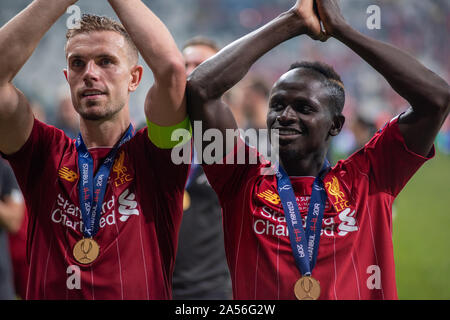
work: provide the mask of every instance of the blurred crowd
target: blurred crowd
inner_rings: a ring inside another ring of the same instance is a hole
[[[228,93],[226,97],[241,128],[264,128],[267,109],[267,99],[274,80],[287,70],[292,62],[304,60],[317,60],[331,64],[341,76],[346,90],[346,102],[344,112],[346,122],[343,132],[333,140],[331,159],[334,163],[362,147],[379,128],[397,114],[407,109],[407,102],[392,90],[384,79],[345,46],[331,39],[326,43],[316,43],[305,36],[288,41],[256,63],[246,78]],[[450,82],[450,0],[423,1],[419,0],[342,0],[341,5],[344,15],[350,24],[360,31],[375,38],[389,42],[411,53],[429,68]],[[188,39],[198,35],[206,36],[223,46],[263,24],[293,5],[294,0],[191,0],[177,1],[157,0],[144,1],[165,22],[180,46]],[[65,65],[63,48],[65,40],[65,21],[61,20],[44,39],[35,54],[16,78],[16,85],[33,101],[32,105],[36,118],[64,130],[68,136],[75,138],[78,133],[78,116],[72,106],[70,93],[62,72]],[[26,256],[26,217],[19,231],[9,237],[18,295],[23,297],[27,273],[23,266]],[[146,91],[152,83],[151,73],[147,71],[140,89],[131,100],[133,108],[131,112],[135,125],[143,122],[143,103]],[[0,4],[0,26],[4,24],[28,4],[28,0],[2,0]],[[78,4],[84,12],[99,13],[115,17],[104,1],[80,0]],[[367,7],[374,4],[381,8],[381,30],[370,30],[366,27]],[[437,138],[436,146],[441,153],[450,155],[450,122],[448,118]]]
[[[384,79],[345,46],[331,39],[325,43],[317,43],[304,36],[289,41],[262,58],[251,70],[249,77],[257,80],[270,88],[273,82],[294,62],[300,60],[319,60],[333,65],[344,81],[346,92],[345,115],[347,119],[344,133],[337,139],[335,149],[337,158],[359,147],[358,138],[352,135],[352,127],[358,127],[364,124],[378,128],[391,118],[407,108],[407,103],[391,89]],[[419,59],[427,67],[448,81],[450,80],[450,45],[447,38],[450,33],[450,2],[446,0],[423,1],[419,0],[341,0],[341,6],[345,17],[351,25],[360,31],[375,38],[397,45]],[[222,47],[241,36],[260,26],[293,5],[294,0],[191,0],[177,1],[155,0],[150,1],[144,0],[167,25],[180,47],[186,40],[198,35],[209,37]],[[33,56],[16,78],[16,84],[31,98],[35,100],[36,111],[52,124],[65,119],[58,119],[60,87],[64,86],[65,80],[61,70],[65,67],[65,59],[63,50],[66,27],[64,18],[60,20],[45,37]],[[147,68],[141,86],[131,98],[131,114],[136,123],[144,123],[144,115],[141,106],[145,98],[146,90],[152,83],[151,73]],[[0,7],[0,26],[5,23],[28,4],[30,0],[2,0]],[[116,17],[105,1],[78,0],[77,4],[83,12],[90,12]],[[381,29],[369,30],[366,25],[367,18],[371,15],[365,11],[371,5],[378,5],[381,11]],[[449,140],[450,123],[448,120],[438,138],[437,145],[445,154],[450,152]],[[239,101],[241,95],[236,88],[236,97],[232,97],[236,108],[249,102]]]

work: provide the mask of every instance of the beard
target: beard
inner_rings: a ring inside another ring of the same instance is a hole
[[[301,152],[299,150],[292,148],[284,148],[280,147],[279,152],[279,156],[282,162],[292,162],[297,160],[301,158],[302,156]]]
[[[122,110],[126,103],[119,103],[116,105],[108,104],[102,105],[95,101],[88,101],[84,108],[80,108],[77,110],[81,118],[85,120],[93,121],[108,120],[112,118]],[[99,110],[91,110],[94,108]]]

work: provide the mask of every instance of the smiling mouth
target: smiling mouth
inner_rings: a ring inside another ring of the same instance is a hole
[[[272,128],[272,130],[278,130],[278,135],[281,137],[286,137],[302,135],[303,133],[303,132],[297,129],[290,128],[276,127],[277,128]]]

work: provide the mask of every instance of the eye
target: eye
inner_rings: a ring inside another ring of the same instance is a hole
[[[304,112],[309,113],[313,112],[313,108],[312,107],[308,105],[304,105],[303,108]]]
[[[108,58],[102,58],[100,61],[100,65],[103,66],[107,66],[111,64],[112,64],[112,60]]]
[[[72,59],[71,66],[72,68],[76,68],[83,67],[84,65],[84,64],[83,60],[79,59],[74,59],[73,61]]]
[[[307,104],[302,104],[296,107],[296,109],[300,112],[304,114],[309,114],[314,112],[316,110],[313,107]]]

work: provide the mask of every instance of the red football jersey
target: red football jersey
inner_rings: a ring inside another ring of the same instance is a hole
[[[338,162],[324,178],[324,184],[328,196],[321,233],[317,262],[312,274],[321,284],[321,299],[397,299],[392,238],[392,202],[410,178],[427,159],[409,151],[398,128],[397,119],[394,119],[363,148],[345,160]],[[271,165],[263,162],[254,165],[218,164],[204,166],[208,179],[220,198],[223,210],[225,246],[233,284],[234,299],[295,299],[294,284],[302,276],[294,261],[285,217],[277,190],[277,181],[275,175],[261,175],[261,169]],[[304,224],[308,208],[314,177],[290,177]],[[257,152],[242,143],[235,150],[245,148],[247,154]],[[229,155],[224,162],[229,160],[234,155]]]
[[[78,156],[74,141],[66,136],[62,131],[35,120],[32,132],[27,142],[16,154],[7,157],[12,166],[25,198],[30,220],[27,247],[30,270],[26,299],[171,299],[171,279],[177,245],[177,237],[182,215],[182,203],[184,188],[188,173],[189,165],[174,165],[171,159],[171,150],[158,149],[148,138],[146,128],[140,131],[129,141],[120,147],[110,174],[102,208],[99,231],[93,238],[100,246],[100,254],[95,261],[87,265],[79,264],[73,257],[73,247],[83,236],[82,221],[77,187],[80,175],[78,169]],[[90,150],[96,169],[111,148],[95,148]]]

